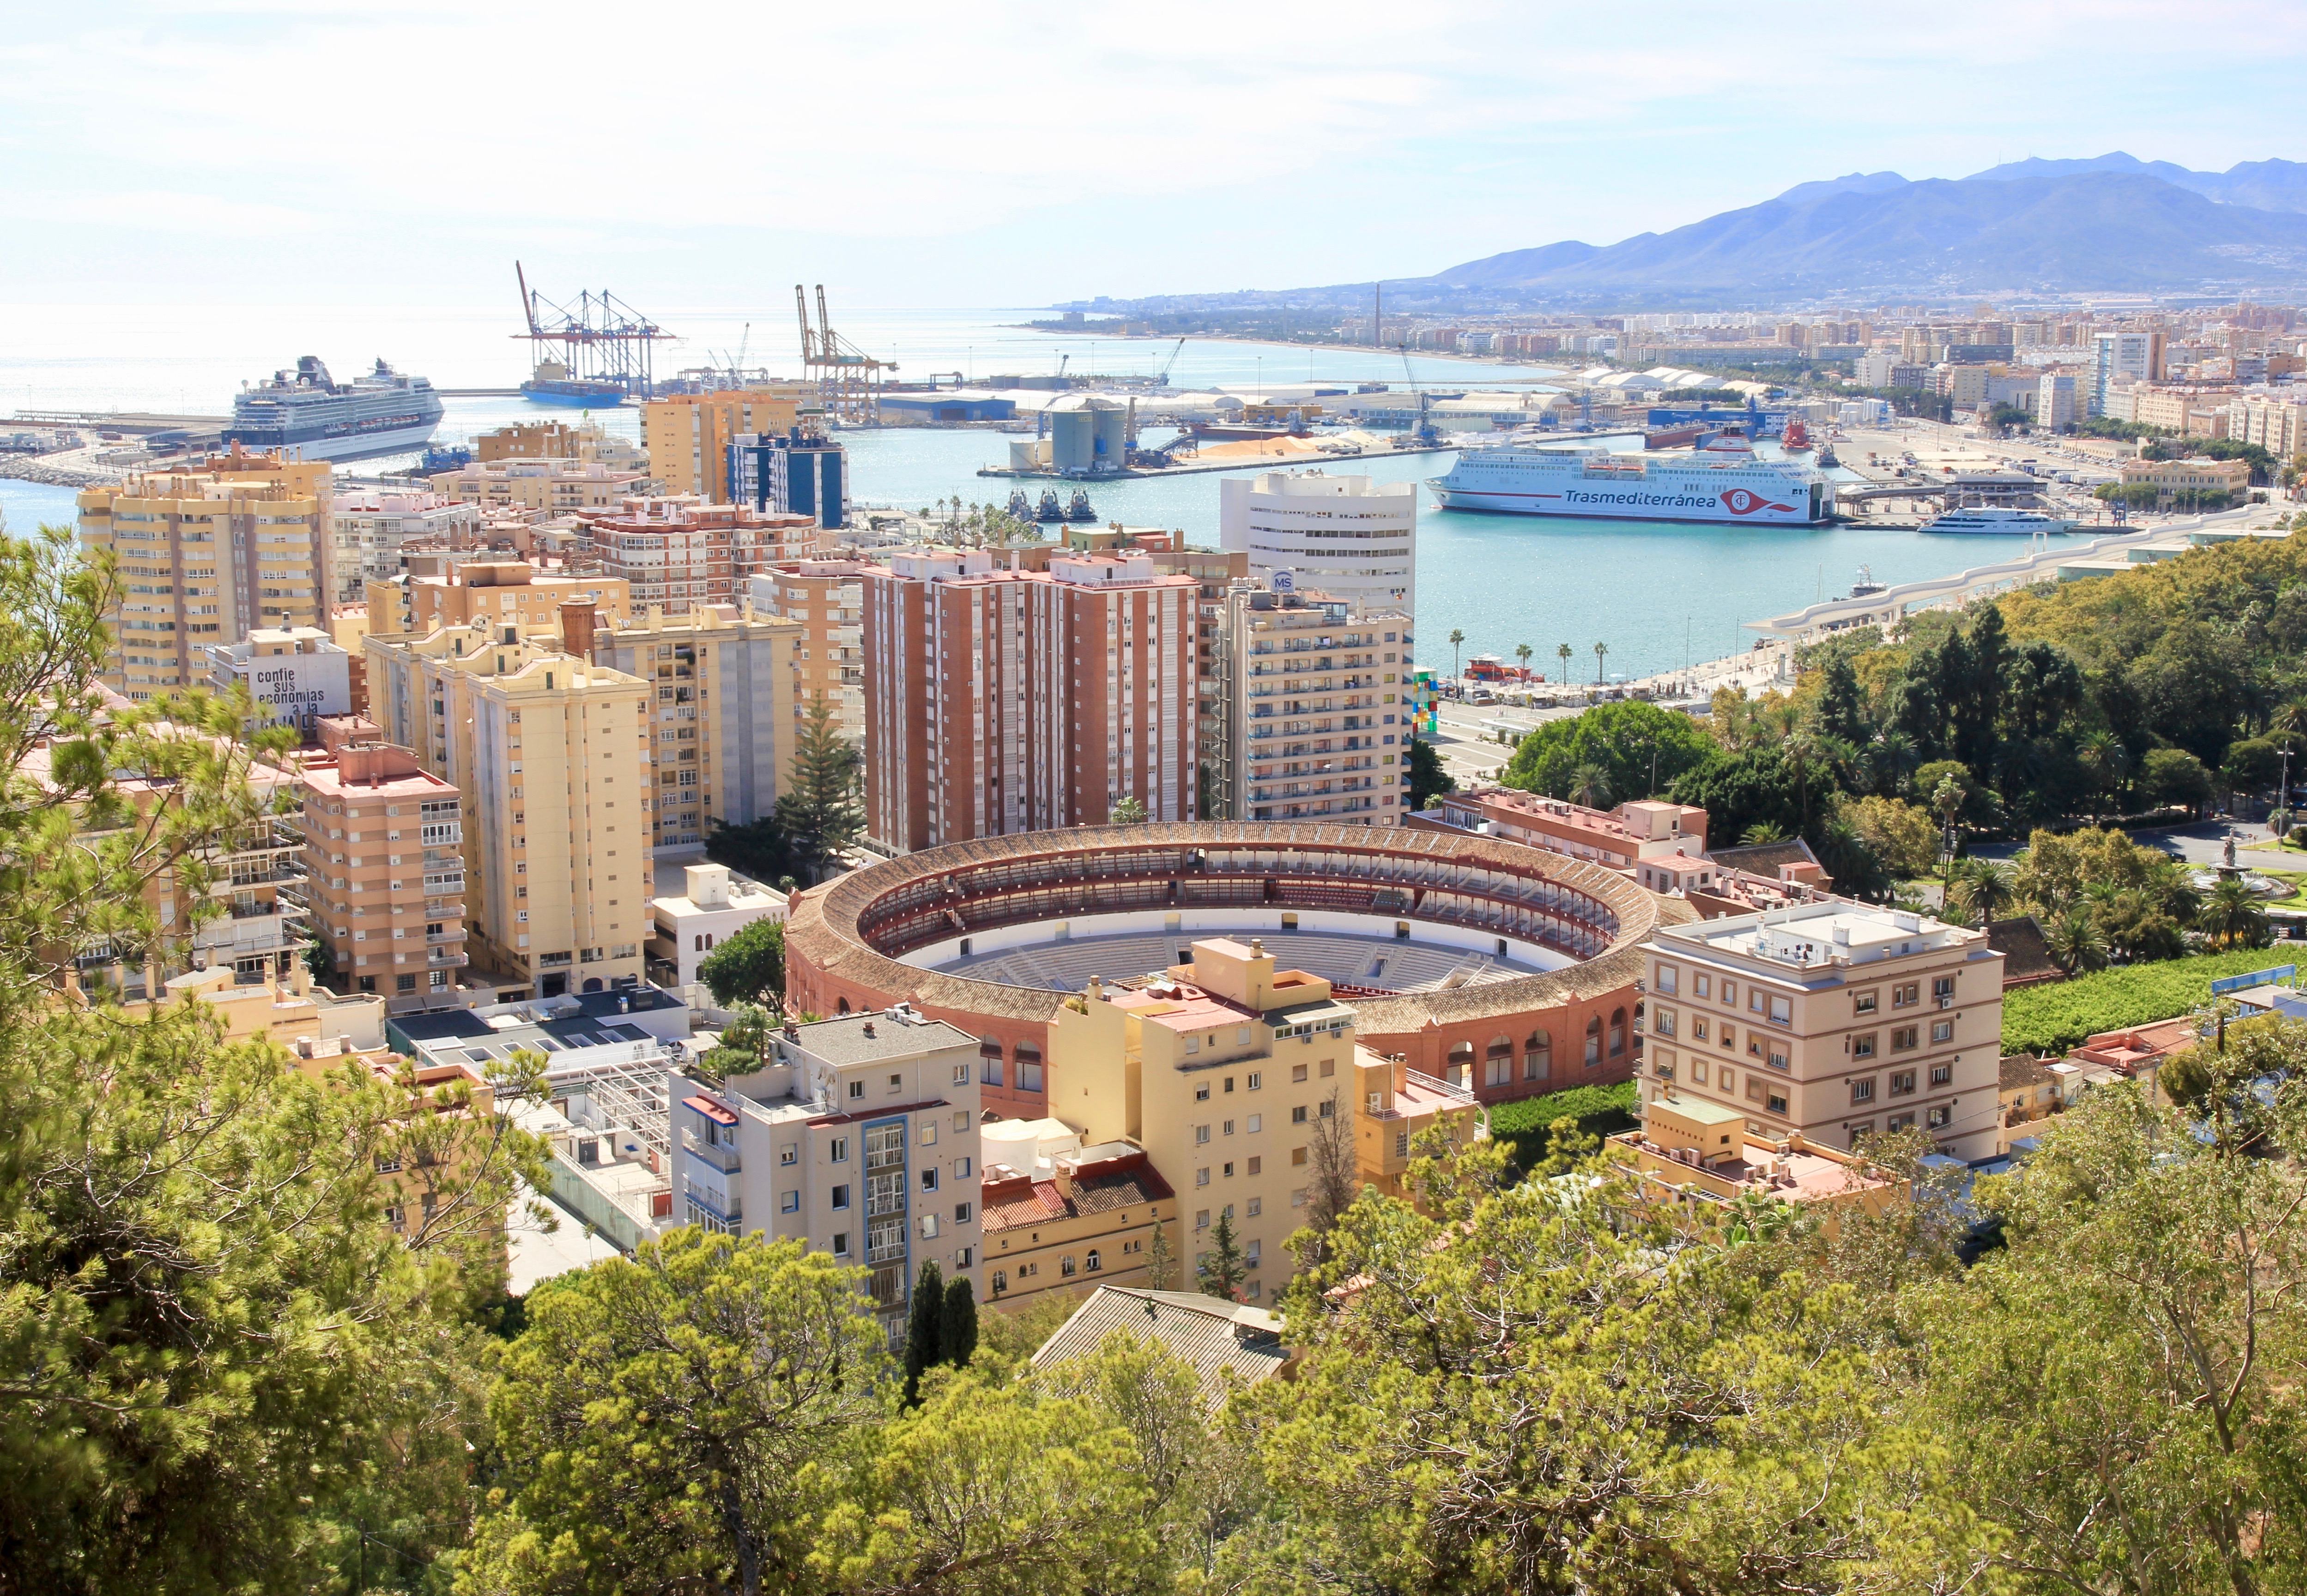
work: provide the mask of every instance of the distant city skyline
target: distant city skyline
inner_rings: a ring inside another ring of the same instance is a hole
[[[7,297],[21,302],[467,304],[510,298],[516,254],[545,283],[610,283],[641,305],[769,300],[791,280],[824,281],[848,304],[900,307],[1011,304],[1419,276],[1490,253],[1572,237],[1603,245],[1762,201],[1801,182],[1889,167],[1911,178],[1959,176],[2012,159],[2129,153],[2206,169],[2307,152],[2307,138],[2274,116],[2307,56],[2307,12],[2266,2],[2199,6],[2180,28],[2160,6],[1943,4],[1890,18],[1822,5],[1629,13],[1446,0],[1422,8],[1184,4],[1161,8],[704,8],[653,13],[587,3],[537,14],[416,0],[390,9],[249,0],[230,5],[137,4],[17,15],[0,53],[13,82],[0,120]]]

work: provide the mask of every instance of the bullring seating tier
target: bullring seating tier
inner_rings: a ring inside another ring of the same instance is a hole
[[[1400,994],[1502,982],[1543,972],[1539,966],[1470,950],[1388,938],[1316,931],[1265,932],[1265,945],[1281,968],[1296,968],[1338,984]],[[1200,931],[1085,937],[971,956],[932,966],[946,974],[1016,986],[1077,993],[1094,975],[1111,982],[1164,971],[1183,961],[1193,940],[1223,932]]]

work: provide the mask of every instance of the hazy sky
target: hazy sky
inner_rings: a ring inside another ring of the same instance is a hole
[[[1794,4],[1159,2],[1137,4],[493,4],[492,0],[9,5],[0,48],[0,301],[482,304],[510,296],[513,257],[550,287],[606,283],[644,305],[772,299],[803,278],[862,305],[971,305],[1418,275],[1495,252],[1574,236],[1602,244],[1762,200],[1797,182],[1862,169],[1954,177],[2011,158],[2129,152],[2206,168],[2307,151],[2293,107],[2307,47],[2307,6],[2288,3]]]

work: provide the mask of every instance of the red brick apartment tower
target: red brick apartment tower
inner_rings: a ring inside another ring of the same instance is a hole
[[[1196,690],[1194,665],[1196,587],[1189,577],[1161,575],[1145,555],[1054,557],[1047,571],[998,571],[986,553],[935,552],[896,556],[888,569],[866,573],[863,625],[868,828],[873,837],[906,851],[982,837],[1104,822],[1122,796],[1137,797],[1154,819],[1191,819],[1195,812]]]

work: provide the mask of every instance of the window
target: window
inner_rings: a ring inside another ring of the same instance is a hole
[[[1249,1134],[1258,1134],[1262,1128],[1262,1114],[1253,1114],[1247,1117],[1246,1132]]]
[[[1707,1079],[1707,1064],[1703,1059],[1694,1058],[1691,1062],[1692,1079],[1697,1084],[1704,1084]]]
[[[1195,1093],[1195,1102],[1206,1102],[1210,1100],[1211,1093],[1210,1086],[1205,1083],[1196,1086]]]
[[[1877,1010],[1878,993],[1871,991],[1856,994],[1854,998],[1854,1013],[1861,1016],[1873,1014]]]
[[[937,1142],[938,1128],[934,1118],[925,1118],[919,1128],[918,1139],[921,1145],[927,1146],[933,1145]]]
[[[1525,1040],[1523,1046],[1523,1080],[1528,1081],[1543,1081],[1550,1077],[1550,1033],[1543,1028],[1532,1032]]]
[[[790,1166],[797,1163],[798,1144],[785,1144],[780,1149],[779,1163],[781,1166]]]
[[[831,1189],[830,1207],[835,1210],[846,1210],[850,1205],[849,1199],[850,1188],[846,1184],[835,1185]]]
[[[1918,1026],[1908,1025],[1901,1027],[1895,1027],[1891,1034],[1891,1046],[1893,1051],[1908,1051],[1916,1048],[1919,1043]]]
[[[1719,1071],[1717,1081],[1719,1087],[1727,1094],[1732,1091],[1736,1084],[1735,1071],[1726,1066]]]
[[[796,1189],[781,1194],[780,1211],[788,1214],[798,1212],[800,1206],[800,1194]]]
[[[1941,1043],[1951,1040],[1954,1023],[1951,1020],[1938,1020],[1933,1022],[1931,1037],[1933,1043]]]
[[[953,1171],[956,1179],[962,1180],[969,1179],[973,1172],[973,1159],[966,1155],[955,1159]]]
[[[1766,1097],[1766,1111],[1773,1116],[1785,1117],[1788,1111],[1788,1100],[1782,1093],[1771,1092]]]
[[[847,1257],[849,1253],[849,1234],[845,1232],[835,1232],[831,1239],[831,1250],[836,1257]]]
[[[1722,983],[1720,995],[1721,1000],[1725,1005],[1735,1007],[1737,995],[1736,982],[1726,979]]]
[[[1912,1111],[1889,1116],[1885,1122],[1886,1132],[1893,1134],[1911,1128],[1915,1125],[1916,1116]]]
[[[837,1163],[846,1162],[848,1157],[848,1141],[846,1137],[835,1137],[828,1140],[828,1146],[829,1162]]]
[[[1874,1098],[1876,1083],[1873,1077],[1850,1082],[1850,1101],[1854,1105],[1871,1103]]]
[[[1308,1163],[1308,1148],[1301,1146],[1291,1149],[1291,1163],[1293,1167],[1302,1167]]]
[[[1007,1271],[996,1270],[992,1276],[992,1289],[997,1295],[1007,1290],[1008,1283],[1008,1279]]]
[[[1653,1029],[1656,1035],[1670,1039],[1677,1034],[1677,1022],[1676,1010],[1661,1008],[1656,1011],[1653,1019]]]
[[[1102,1268],[1101,1252],[1093,1248],[1086,1252],[1085,1259],[1085,1273],[1099,1273]]]
[[[1235,1120],[1228,1120],[1222,1123],[1222,1134],[1228,1137],[1235,1135]]]
[[[1927,1109],[1926,1120],[1928,1128],[1934,1130],[1946,1128],[1951,1122],[1952,1105],[1941,1105]]]
[[[1197,1146],[1207,1145],[1211,1139],[1211,1128],[1207,1123],[1195,1127],[1195,1141]]]
[[[1933,993],[1935,1005],[1942,1008],[1951,1007],[1954,1001],[1955,987],[1955,978],[1951,976],[1941,976],[1933,979]]]
[[[1262,1085],[1262,1072],[1253,1070],[1246,1076],[1245,1089],[1252,1092],[1260,1090]]]
[[[1231,1094],[1235,1091],[1235,1077],[1228,1077],[1222,1079],[1222,1093]]]
[[[1332,1077],[1334,1073],[1334,1060],[1325,1059],[1320,1061],[1318,1068],[1318,1073],[1321,1077],[1326,1078]]]
[[[1334,1117],[1336,1101],[1334,1096],[1324,1100],[1317,1105],[1317,1117],[1325,1119]]]
[[[1294,1188],[1290,1196],[1292,1207],[1301,1207],[1307,1205],[1308,1195],[1307,1188]]]
[[[1773,1050],[1768,1053],[1766,1061],[1769,1067],[1774,1070],[1786,1071],[1790,1068],[1788,1055],[1782,1051]]]
[[[1196,1186],[1205,1186],[1210,1183],[1211,1172],[1209,1168],[1205,1166],[1197,1169],[1196,1174]]]
[[[892,1093],[903,1091],[903,1077],[901,1073],[891,1073],[888,1078],[888,1090]]]
[[[1711,995],[1709,976],[1703,974],[1696,974],[1694,980],[1694,996],[1703,1000]]]
[[[1293,1083],[1303,1083],[1308,1078],[1308,1067],[1302,1063],[1292,1066],[1291,1079]]]
[[[1853,1058],[1866,1058],[1874,1056],[1876,1051],[1877,1036],[1872,1033],[1853,1036],[1850,1041],[1850,1051]]]
[[[1892,988],[1892,1003],[1894,1008],[1904,1008],[1915,1006],[1918,1000],[1918,983],[1908,982]]]
[[[1247,1241],[1244,1250],[1244,1262],[1249,1267],[1254,1269],[1260,1266],[1262,1243],[1260,1239],[1253,1238]]]
[[[1247,1161],[1248,1165],[1247,1171],[1248,1175],[1254,1177],[1259,1175],[1262,1171],[1262,1156],[1253,1156]]]
[[[1943,1063],[1932,1066],[1930,1072],[1930,1084],[1934,1087],[1951,1085],[1952,1067],[1951,1063]]]
[[[1210,1211],[1206,1209],[1196,1210],[1195,1220],[1195,1229],[1198,1231],[1209,1228],[1210,1223]]]
[[[1677,973],[1675,966],[1661,964],[1656,967],[1655,982],[1655,991],[1661,995],[1674,995],[1677,990]]]
[[[1394,1156],[1398,1158],[1405,1158],[1409,1155],[1410,1139],[1409,1132],[1405,1130],[1395,1133]]]
[[[1894,1071],[1889,1076],[1888,1087],[1891,1095],[1901,1095],[1913,1094],[1917,1086],[1916,1072],[1911,1069],[1900,1071]]]
[[[939,1171],[935,1167],[931,1166],[921,1170],[921,1189],[925,1192],[933,1192],[938,1189]]]
[[[1705,1017],[1694,1017],[1692,1033],[1693,1041],[1704,1042],[1710,1039],[1709,1022]]]
[[[1060,1261],[1060,1272],[1062,1277],[1071,1277],[1076,1274],[1076,1265],[1075,1257],[1071,1255],[1065,1255]]]
[[[1308,1105],[1299,1104],[1293,1107],[1291,1111],[1291,1123],[1296,1124],[1308,1123]]]
[[[1222,1173],[1223,1177],[1231,1179],[1235,1172],[1235,1167],[1233,1162],[1228,1161],[1222,1165]]]
[[[862,1099],[865,1094],[864,1084],[862,1079],[853,1079],[847,1084],[847,1096],[853,1101]]]
[[[1253,1197],[1248,1200],[1246,1213],[1248,1217],[1258,1217],[1262,1213],[1262,1197]]]
[[[1768,1017],[1771,1023],[1778,1025],[1789,1025],[1791,1018],[1790,999],[1784,996],[1774,995],[1770,997]]]

